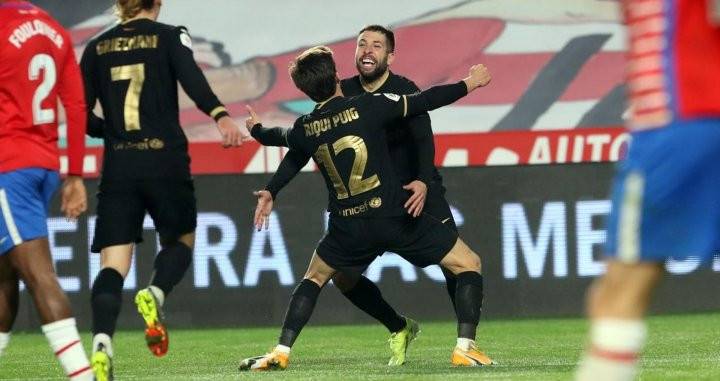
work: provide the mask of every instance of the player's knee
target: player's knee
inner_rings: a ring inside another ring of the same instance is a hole
[[[331,278],[334,274],[330,272],[323,271],[323,269],[319,269],[310,267],[303,278],[311,281],[315,283],[322,288]]]
[[[441,263],[441,265],[456,275],[460,273],[470,271],[480,273],[482,272],[481,260],[474,252],[465,246],[463,247],[456,247],[445,257]]]
[[[479,256],[470,250],[463,255],[464,257],[463,259],[464,271],[471,271],[481,273],[481,261]]]
[[[323,276],[317,273],[309,273],[305,275],[304,279],[307,280],[311,281],[316,284],[321,288],[328,282],[330,278],[328,277]]]
[[[332,278],[334,285],[343,293],[348,291],[355,287],[358,282],[360,278],[358,277],[351,276],[347,274],[343,273],[335,273]]]
[[[194,247],[195,239],[195,232],[190,232],[192,233],[188,233],[178,236],[162,237],[160,238],[161,242],[161,247],[164,248],[177,245],[177,244],[181,244],[188,248],[192,251]]]
[[[175,266],[186,269],[192,261],[192,249],[186,244],[180,241],[174,241],[163,246],[163,249],[158,254],[155,259],[155,267],[168,266]]]
[[[32,267],[28,269],[19,269],[20,277],[31,293],[37,289],[50,289],[59,288],[59,283],[58,283],[53,269],[40,270],[42,266]]]

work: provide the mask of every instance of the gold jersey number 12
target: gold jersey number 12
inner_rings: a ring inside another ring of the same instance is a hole
[[[143,83],[145,79],[144,63],[119,66],[111,68],[111,78],[113,82],[117,81],[130,80],[125,98],[124,107],[124,121],[126,131],[140,130],[139,104]]]
[[[315,154],[316,160],[325,167],[336,191],[337,195],[337,199],[344,199],[370,190],[380,186],[380,181],[376,173],[367,178],[363,178],[367,161],[367,148],[363,139],[360,137],[352,135],[348,135],[334,142],[332,146],[335,155],[346,149],[354,150],[355,156],[351,172],[348,181],[349,194],[341,178],[339,173],[332,160],[330,153],[329,145],[325,144],[319,146]]]

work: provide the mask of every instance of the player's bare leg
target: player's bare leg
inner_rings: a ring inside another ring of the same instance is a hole
[[[587,301],[588,315],[591,321],[590,343],[576,376],[578,381],[599,380],[631,380],[635,378],[637,356],[644,346],[647,334],[644,319],[649,302],[663,272],[661,263],[624,263],[611,259],[605,275],[597,279],[589,291]]]
[[[242,360],[239,367],[241,371],[251,370],[255,371],[274,370],[283,370],[288,366],[290,349],[299,335],[302,329],[311,316],[321,289],[331,278],[336,271],[321,259],[315,251],[303,280],[295,289],[290,299],[280,336],[279,343],[270,353]]]
[[[47,237],[22,242],[5,254],[19,276],[24,282],[34,301],[42,325],[42,329],[50,345],[69,378],[75,380],[92,380],[92,374],[88,360],[79,337],[69,300],[59,285],[54,270]]]
[[[457,276],[456,299],[456,314],[458,319],[457,334],[457,343],[451,358],[451,364],[462,366],[485,366],[495,364],[490,358],[477,349],[475,342],[477,326],[481,315],[483,292],[483,279],[481,273],[482,268],[480,258],[459,238],[451,250],[442,260],[439,264]]]
[[[9,343],[11,330],[18,312],[19,304],[19,279],[16,271],[11,264],[7,255],[0,256],[0,358]]]

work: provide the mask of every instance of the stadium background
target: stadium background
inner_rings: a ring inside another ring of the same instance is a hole
[[[462,77],[471,64],[484,62],[493,72],[493,84],[452,106],[431,113],[436,140],[436,156],[462,236],[483,259],[486,282],[484,317],[581,315],[584,292],[592,277],[602,272],[603,219],[610,209],[606,198],[614,164],[629,140],[622,129],[624,36],[615,1],[546,0],[542,10],[520,6],[521,0],[366,1],[362,3],[314,1],[273,2],[214,0],[211,9],[199,9],[196,0],[173,0],[165,3],[159,21],[187,26],[193,36],[195,55],[214,88],[240,123],[246,102],[254,105],[267,125],[290,125],[296,116],[311,109],[313,104],[294,88],[286,74],[287,61],[308,46],[324,42],[335,50],[341,76],[355,75],[352,57],[356,31],[367,23],[379,23],[395,28],[397,43],[394,71],[410,77],[422,88]],[[185,98],[180,101],[182,122],[190,140],[200,215],[194,264],[165,307],[174,326],[231,326],[280,324],[291,289],[301,279],[311,252],[324,230],[326,191],[315,173],[303,173],[279,195],[269,232],[254,232],[250,221],[255,202],[249,191],[262,187],[281,159],[284,150],[260,147],[254,141],[236,150],[221,150],[214,125]],[[366,275],[377,282],[388,300],[402,312],[421,319],[451,319],[453,315],[438,268],[416,269],[388,253],[370,267]],[[88,252],[95,200],[91,198],[89,215],[75,223],[64,221],[53,204],[49,225],[56,268],[62,284],[72,300],[80,326],[89,327],[89,287],[98,269],[98,257]],[[720,256],[708,268],[700,269],[697,261],[671,262],[666,266],[672,275],[664,282],[655,307],[655,312],[718,310]],[[35,0],[70,29],[78,58],[89,38],[114,23],[109,1],[75,0],[72,8],[65,2]],[[148,281],[156,242],[151,222],[146,220],[146,243],[139,246],[135,265],[125,284],[125,305],[119,323],[120,327],[136,326],[129,297]],[[322,293],[313,323],[341,323],[370,321],[333,289]],[[103,142],[88,138],[89,152],[85,160],[90,194],[95,194]],[[26,292],[16,328],[36,327],[37,321]],[[312,163],[303,171],[315,172]]]

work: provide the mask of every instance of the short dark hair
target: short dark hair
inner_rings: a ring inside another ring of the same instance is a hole
[[[292,79],[296,87],[311,98],[314,102],[320,102],[328,99],[335,93],[337,82],[337,73],[332,50],[325,45],[319,45],[306,50],[298,56],[290,63],[289,72]]]
[[[358,34],[358,36],[363,33],[367,31],[376,32],[383,34],[386,38],[387,42],[387,48],[388,52],[394,52],[395,44],[395,39],[394,34],[391,30],[380,25],[372,24],[374,25],[369,25],[362,28]]]

